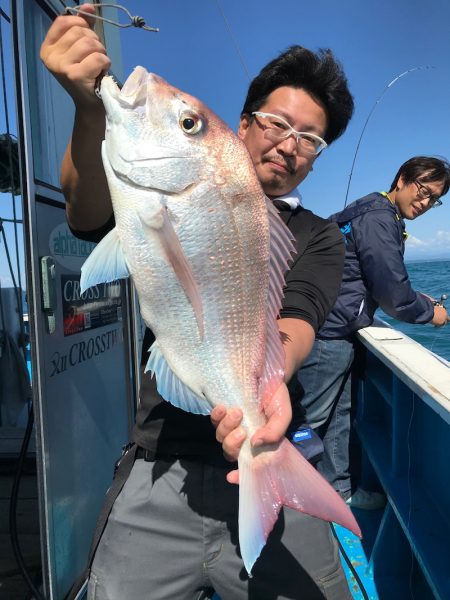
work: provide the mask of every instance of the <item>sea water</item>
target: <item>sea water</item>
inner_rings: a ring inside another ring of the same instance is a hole
[[[450,260],[436,260],[432,261],[408,262],[406,265],[412,286],[416,290],[422,292],[439,300],[442,294],[448,294],[449,300],[444,302],[445,307],[450,311]],[[421,325],[405,323],[392,318],[379,309],[375,315],[387,322],[394,328],[407,335],[430,350],[450,361],[450,323],[443,327],[437,328],[429,324]]]

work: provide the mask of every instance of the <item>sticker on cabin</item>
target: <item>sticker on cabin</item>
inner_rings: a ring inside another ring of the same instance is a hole
[[[80,294],[80,276],[62,274],[61,278],[64,337],[114,323],[122,320],[122,306],[121,283],[117,281],[99,284],[87,289],[84,293]]]
[[[74,236],[65,222],[56,226],[49,235],[49,247],[50,253],[61,266],[72,271],[79,272],[83,264],[96,245],[96,243],[78,239]]]

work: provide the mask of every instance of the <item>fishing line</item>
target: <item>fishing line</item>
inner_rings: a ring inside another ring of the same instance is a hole
[[[226,28],[237,53],[242,66],[247,77],[250,82],[251,78],[247,67],[236,38],[233,33],[228,20],[223,10],[219,0],[215,1],[224,21]]]
[[[75,15],[81,14],[81,15],[90,17],[98,20],[103,21],[115,26],[122,28],[134,27],[148,31],[155,32],[159,32],[159,28],[153,27],[147,25],[144,18],[140,16],[133,16],[126,7],[112,3],[93,3],[90,5],[96,8],[101,8],[106,7],[115,8],[124,11],[130,20],[130,23],[121,23],[102,16],[81,10],[81,8],[77,6],[65,8],[65,13]]]
[[[433,349],[434,345],[438,338],[438,336],[440,333],[440,331],[438,331],[442,328],[437,328],[437,331],[434,333],[433,340],[430,347],[430,352],[433,352]]]
[[[427,65],[423,66],[414,67],[400,74],[391,81],[384,89],[372,107],[362,129],[356,148],[349,176],[348,184],[346,192],[344,207],[345,208],[347,204],[349,191],[355,164],[360,145],[366,128],[370,119],[376,108],[389,88],[391,88],[398,80],[412,72],[420,70],[432,69],[435,68],[434,66]]]

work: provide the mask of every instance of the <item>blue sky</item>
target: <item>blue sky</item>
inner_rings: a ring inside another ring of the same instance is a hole
[[[185,0],[130,0],[126,4],[131,13],[143,16],[149,24],[161,27],[158,35],[126,28],[122,34],[124,75],[128,75],[134,66],[140,64],[164,77],[174,85],[200,98],[235,129],[249,82],[246,69],[253,78],[263,65],[291,44],[300,44],[312,49],[331,48],[344,66],[356,104],[355,114],[346,133],[317,160],[314,170],[300,188],[306,206],[324,217],[343,207],[352,163],[363,126],[372,108],[389,83],[400,74],[415,67],[433,67],[412,72],[401,78],[386,91],[369,121],[357,156],[349,194],[349,202],[370,192],[388,188],[400,164],[416,154],[429,154],[450,157],[450,2],[446,0],[317,0],[310,2],[291,0],[275,3],[264,0],[197,0],[188,4]],[[443,206],[408,224],[409,239],[405,258],[450,257],[450,194]],[[226,26],[221,10],[225,13],[231,33]],[[245,64],[244,68],[236,48],[236,43]]]

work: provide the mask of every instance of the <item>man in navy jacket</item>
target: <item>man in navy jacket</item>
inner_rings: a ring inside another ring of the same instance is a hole
[[[346,254],[343,278],[339,295],[332,310],[317,336],[311,353],[298,374],[298,380],[305,391],[302,401],[308,424],[319,432],[323,439],[325,450],[323,458],[318,464],[319,471],[352,506],[362,508],[378,508],[385,499],[379,494],[369,493],[362,489],[352,490],[349,469],[349,456],[351,393],[351,369],[354,357],[353,333],[372,324],[375,310],[380,307],[392,317],[405,322],[441,326],[447,323],[448,317],[446,309],[412,288],[403,259],[406,236],[404,219],[413,220],[429,210],[442,204],[440,197],[446,194],[450,186],[450,164],[435,157],[412,157],[401,166],[388,192],[374,193],[354,202],[342,211],[331,216],[331,220],[339,225],[346,241]]]

